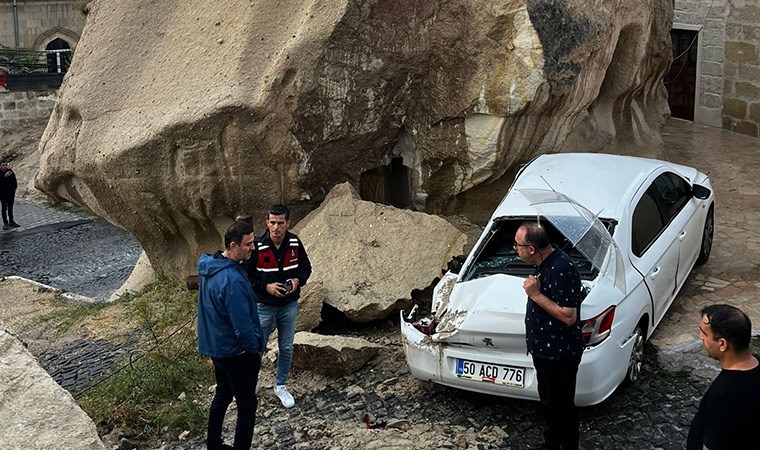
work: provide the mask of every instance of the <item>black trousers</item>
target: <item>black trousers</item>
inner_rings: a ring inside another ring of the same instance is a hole
[[[237,421],[233,449],[238,450],[250,450],[252,441],[256,416],[257,402],[255,390],[261,363],[261,355],[254,353],[245,353],[227,358],[212,358],[217,384],[215,394],[210,407],[207,432],[207,449],[212,450],[222,449],[222,428],[225,415],[229,405],[234,397],[237,407]]]
[[[575,450],[579,449],[579,422],[578,411],[574,401],[577,373],[581,357],[552,361],[533,354],[533,362],[537,374],[538,390],[542,411],[546,425],[546,429],[544,432],[545,442],[547,449]]]
[[[14,223],[13,210],[13,206],[15,198],[15,193],[10,194],[4,194],[0,195],[0,201],[2,212],[2,220],[5,225],[12,223]]]

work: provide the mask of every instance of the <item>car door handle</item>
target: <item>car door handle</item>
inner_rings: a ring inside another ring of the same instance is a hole
[[[658,275],[660,273],[661,267],[658,266],[651,272],[650,277],[653,281]]]
[[[681,232],[678,237],[679,240],[683,240],[686,237],[687,233],[685,230]]]

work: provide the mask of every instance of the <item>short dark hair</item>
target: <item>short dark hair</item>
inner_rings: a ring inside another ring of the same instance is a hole
[[[284,215],[286,220],[289,220],[290,212],[288,207],[284,205],[280,204],[272,205],[269,210],[266,218],[268,219],[270,215],[278,216],[280,215]]]
[[[748,316],[739,309],[733,306],[724,304],[710,305],[701,310],[701,316],[707,317],[707,320],[715,340],[722,338],[727,340],[736,351],[742,351],[748,349],[751,341],[751,322]]]
[[[539,223],[530,221],[528,222],[523,222],[520,226],[526,230],[526,244],[531,245],[539,249],[543,249],[550,246],[550,242],[547,234],[544,228]]]
[[[243,237],[246,235],[253,233],[253,228],[251,224],[246,221],[242,220],[237,220],[230,225],[225,232],[224,237],[224,244],[225,248],[229,248],[232,242],[233,243],[241,244]]]

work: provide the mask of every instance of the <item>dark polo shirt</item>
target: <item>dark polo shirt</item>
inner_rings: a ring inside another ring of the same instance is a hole
[[[536,273],[539,277],[542,293],[560,306],[579,308],[576,323],[570,326],[555,318],[532,300],[528,299],[525,318],[527,351],[533,355],[552,360],[564,359],[578,356],[583,353],[584,345],[583,338],[580,326],[580,307],[582,300],[580,275],[567,254],[560,249],[556,248],[537,269]]]

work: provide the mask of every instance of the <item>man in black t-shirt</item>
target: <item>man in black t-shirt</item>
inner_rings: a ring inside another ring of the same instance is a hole
[[[751,329],[750,319],[740,309],[727,305],[712,305],[701,310],[700,337],[709,356],[719,361],[722,369],[701,400],[698,411],[693,420],[689,432],[687,443],[687,450],[719,450],[726,449],[735,450],[760,448],[760,443],[752,431],[760,417],[760,366],[757,358],[753,356],[750,349]]]
[[[544,229],[536,222],[526,222],[519,227],[515,236],[514,248],[521,259],[538,267],[536,273],[525,279],[524,288],[528,298],[525,317],[527,350],[531,354],[536,372],[540,402],[547,428],[544,433],[546,448],[568,450],[579,449],[579,422],[577,409],[574,402],[577,373],[584,347],[584,343],[580,324],[581,284],[580,275],[567,254],[560,249],[552,247]]]

